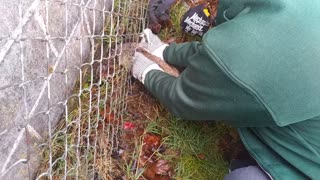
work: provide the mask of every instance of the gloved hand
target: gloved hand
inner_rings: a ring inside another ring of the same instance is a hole
[[[162,42],[157,35],[153,34],[151,30],[150,29],[146,29],[143,31],[144,37],[141,42],[141,47],[145,48],[146,49],[154,55],[162,59],[163,61],[163,53],[164,49],[169,45],[167,44]]]
[[[210,10],[213,11],[213,9],[208,8],[208,4],[201,4],[196,6],[189,9],[184,15],[181,22],[181,26],[183,30],[187,33],[191,33],[193,35],[203,36],[204,32],[205,33],[211,28],[215,26],[215,14],[214,12],[210,12]]]
[[[158,65],[144,56],[144,55],[139,52],[135,52],[135,55],[133,61],[132,69],[131,69],[133,77],[137,79],[144,84],[144,80],[147,73],[150,71],[155,69],[163,71],[164,70],[158,66],[160,65]],[[143,32],[144,36],[139,46],[144,48],[151,52],[152,54],[157,56],[163,59],[163,55],[162,54],[166,46],[168,46],[168,45],[162,42],[157,36],[152,33],[150,29],[145,29]]]
[[[137,79],[144,84],[145,77],[148,72],[152,70],[159,70],[163,71],[163,69],[158,66],[160,65],[158,65],[144,56],[144,55],[139,52],[135,52],[135,56],[134,56],[132,68],[131,70],[133,77]]]

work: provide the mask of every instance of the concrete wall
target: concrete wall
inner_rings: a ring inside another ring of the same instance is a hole
[[[48,1],[40,0],[0,0],[0,7],[0,120],[0,179],[32,179],[38,163],[34,148],[45,141],[49,132],[54,126],[64,110],[64,105],[76,81],[79,77],[79,68],[89,57],[94,35],[100,35],[103,27],[103,11],[111,10],[112,0],[81,0],[68,0],[65,4],[63,0]]]

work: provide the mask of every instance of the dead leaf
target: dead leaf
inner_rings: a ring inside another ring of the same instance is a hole
[[[148,157],[152,156],[153,155],[156,150],[157,152],[157,150],[161,144],[161,137],[157,135],[149,133],[146,133],[143,138],[143,145],[142,150],[144,155]]]
[[[205,158],[207,157],[203,154],[197,154],[197,157],[201,160],[207,159]]]
[[[123,129],[126,130],[133,130],[135,128],[135,124],[131,122],[125,122],[123,125]]]
[[[167,161],[165,160],[158,160],[153,163],[150,163],[144,172],[143,175],[146,179],[155,180],[162,180],[171,179],[172,171]]]

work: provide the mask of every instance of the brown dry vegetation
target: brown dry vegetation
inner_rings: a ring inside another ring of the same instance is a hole
[[[236,132],[223,124],[212,122],[188,122],[172,117],[160,103],[145,89],[143,85],[130,77],[127,62],[131,60],[133,54],[132,50],[137,40],[132,40],[133,36],[122,36],[119,41],[111,36],[103,42],[106,43],[104,55],[108,55],[102,63],[102,84],[96,85],[100,71],[92,74],[90,69],[84,70],[83,82],[81,89],[85,89],[80,96],[81,104],[76,100],[68,102],[69,114],[60,121],[51,140],[42,152],[43,158],[41,168],[37,174],[46,173],[49,168],[50,157],[53,164],[51,173],[54,179],[60,179],[66,176],[68,180],[77,175],[81,179],[92,177],[99,179],[152,179],[156,180],[167,179],[221,179],[227,171],[227,161],[242,154],[242,147]],[[171,9],[171,16],[173,24],[173,28],[163,30],[159,36],[165,41],[185,42],[200,39],[183,33],[180,28],[180,19],[187,9],[182,1],[178,1]],[[129,44],[130,52],[124,56],[109,56],[116,53],[109,47],[114,48],[117,43],[124,43],[121,50],[125,50],[125,45]],[[124,27],[123,34],[135,32],[138,30],[125,24],[128,19],[124,18],[119,24]],[[95,56],[100,57],[100,45],[97,49]],[[106,34],[118,33],[106,28]],[[68,148],[68,152],[65,151],[66,144],[70,145],[79,144]],[[78,93],[80,85],[75,87],[74,93]],[[97,105],[90,108],[89,103]],[[233,149],[240,149],[235,154]],[[122,7],[126,12],[129,8]],[[94,69],[100,69],[98,64]],[[69,172],[65,174],[66,166]],[[49,179],[45,175],[42,179]]]

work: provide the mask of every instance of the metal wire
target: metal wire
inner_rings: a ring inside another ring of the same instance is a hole
[[[17,7],[17,27],[9,33],[0,31],[0,70],[5,69],[6,73],[11,74],[18,72],[17,78],[11,76],[14,81],[6,81],[0,85],[0,100],[5,103],[0,104],[0,114],[6,111],[5,102],[13,113],[0,118],[0,122],[9,122],[8,125],[2,125],[0,129],[0,140],[4,139],[8,142],[6,147],[0,146],[0,159],[5,159],[0,165],[0,179],[112,179],[118,176],[117,170],[113,164],[112,154],[118,150],[122,121],[126,108],[126,100],[128,88],[130,62],[134,49],[138,42],[140,34],[145,27],[146,3],[140,0],[20,0],[12,4]],[[18,55],[16,59],[11,58],[13,52]],[[6,96],[7,93],[18,94],[14,96]],[[7,6],[3,2],[0,6]]]

